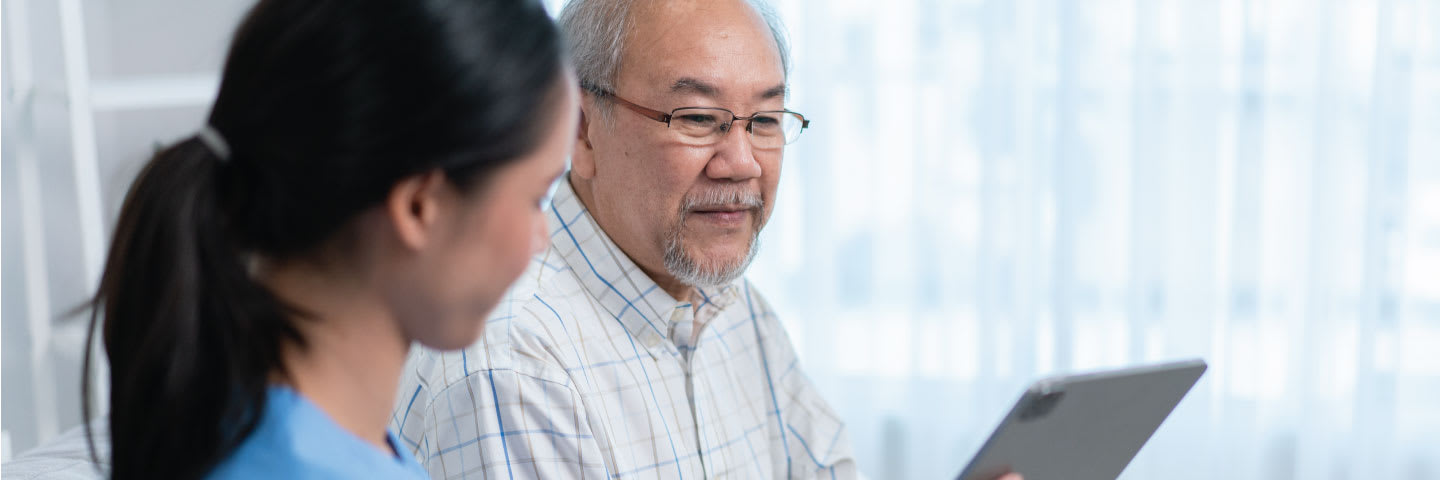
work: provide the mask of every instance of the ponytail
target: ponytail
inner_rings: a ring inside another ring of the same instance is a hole
[[[196,136],[156,153],[136,179],[122,206],[99,289],[93,301],[90,332],[93,336],[103,310],[103,342],[111,373],[109,428],[112,441],[113,478],[201,478],[254,430],[264,406],[269,375],[280,368],[280,343],[285,339],[301,341],[282,304],[271,293],[250,278],[237,237],[230,234],[220,195],[219,178],[229,166],[206,138]],[[87,430],[90,412],[88,390],[84,396]],[[87,347],[84,378],[88,378],[91,352]],[[91,456],[97,457],[92,439]]]
[[[114,478],[201,478],[251,435],[264,413],[268,381],[284,373],[281,345],[305,346],[294,324],[307,317],[252,279],[247,267],[250,256],[281,264],[312,256],[360,214],[381,204],[396,183],[409,176],[442,169],[457,186],[472,186],[533,150],[544,140],[544,121],[564,76],[560,37],[544,8],[533,0],[258,0],[235,30],[215,100],[201,132],[155,154],[134,182],[122,206],[99,288],[92,302],[91,335],[101,335],[111,375],[109,430]],[[90,414],[88,385],[83,385],[87,427]],[[91,351],[87,348],[84,377],[88,379]]]

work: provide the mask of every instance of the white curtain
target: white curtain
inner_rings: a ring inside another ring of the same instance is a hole
[[[778,307],[802,351],[805,367],[850,425],[863,471],[877,478],[948,478],[958,472],[1030,380],[1042,375],[1191,357],[1206,358],[1212,368],[1126,471],[1128,479],[1440,479],[1440,0],[775,0],[789,25],[794,52],[791,106],[815,121],[788,153],[780,198],[752,276]]]

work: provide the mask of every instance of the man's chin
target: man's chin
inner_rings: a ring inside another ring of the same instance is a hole
[[[751,258],[751,244],[743,245],[712,245],[699,248],[688,246],[679,252],[673,251],[667,254],[666,266],[670,273],[686,284],[697,287],[708,287],[726,284],[742,276]]]
[[[747,241],[744,245],[714,245],[699,247],[687,246],[685,253],[687,257],[708,271],[729,270],[743,263],[748,256],[750,246]]]

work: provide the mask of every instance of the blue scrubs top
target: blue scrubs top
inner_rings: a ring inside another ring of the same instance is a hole
[[[355,479],[362,478],[385,479],[428,479],[427,473],[414,457],[401,448],[394,432],[386,432],[391,451],[383,451],[357,437],[333,422],[329,416],[289,387],[273,386],[268,389],[265,412],[255,431],[226,459],[206,477],[210,479]]]

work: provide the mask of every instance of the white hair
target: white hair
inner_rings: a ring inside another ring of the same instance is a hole
[[[585,90],[614,92],[616,78],[622,61],[628,35],[633,26],[632,6],[635,0],[570,0],[561,11],[558,21],[580,84]],[[777,46],[782,69],[789,76],[789,49],[783,24],[778,14],[765,0],[745,0],[765,21]],[[601,116],[608,120],[611,102],[598,102]]]
[[[677,221],[666,237],[664,256],[664,264],[668,273],[683,284],[703,288],[727,285],[742,276],[760,249],[758,236],[763,226],[764,203],[759,192],[740,189],[714,189],[685,197]],[[695,208],[720,205],[743,206],[751,210],[753,225],[753,232],[743,256],[706,262],[693,256],[684,248],[682,235],[685,219]]]
[[[686,252],[678,235],[672,236],[666,241],[664,259],[667,272],[682,284],[700,288],[708,288],[725,286],[740,278],[752,262],[759,250],[758,229],[751,238],[745,255],[725,262],[702,262]]]

